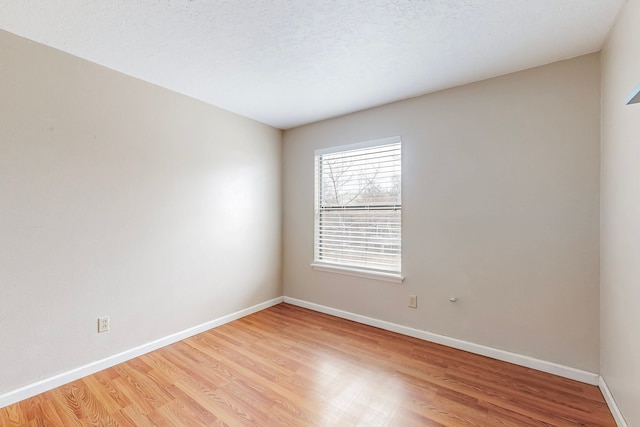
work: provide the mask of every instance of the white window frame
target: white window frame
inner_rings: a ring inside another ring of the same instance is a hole
[[[317,169],[319,156],[346,151],[356,150],[397,143],[403,144],[399,136],[374,140],[358,143],[321,149],[315,150],[314,161],[315,199],[314,203],[315,207],[314,228],[314,262],[310,265],[313,269],[321,271],[330,272],[396,283],[401,283],[404,279],[401,273],[402,269],[400,266],[400,272],[391,271],[355,266],[330,263],[319,260],[319,239],[318,232],[320,196],[319,192],[321,184],[319,178]],[[398,205],[398,210],[402,211],[402,202]],[[400,242],[403,240],[401,235]]]

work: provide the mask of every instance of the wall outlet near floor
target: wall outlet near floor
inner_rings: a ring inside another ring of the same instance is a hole
[[[109,316],[98,317],[98,333],[103,333],[109,331]]]
[[[413,308],[417,308],[417,296],[415,295],[408,295],[408,307]]]

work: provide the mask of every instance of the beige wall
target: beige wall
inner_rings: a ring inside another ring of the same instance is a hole
[[[640,227],[640,104],[625,106],[626,97],[640,81],[640,28],[637,21],[640,16],[640,0],[628,0],[602,53],[602,110],[601,249],[601,372],[629,426],[640,426]]]
[[[283,277],[286,296],[594,372],[599,371],[599,197],[600,71],[599,54],[593,54],[285,131],[283,188],[284,192]],[[406,282],[401,285],[313,270],[313,157],[315,149],[393,136],[401,135],[403,143],[403,270]],[[418,294],[419,309],[407,309],[406,294]],[[453,294],[460,299],[455,305],[447,301]]]
[[[52,49],[0,31],[0,393],[11,390],[282,295],[281,280],[281,131],[134,79]],[[97,335],[97,316],[111,315],[111,332]]]

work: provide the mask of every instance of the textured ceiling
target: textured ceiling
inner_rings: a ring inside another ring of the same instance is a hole
[[[0,28],[122,72],[283,129],[387,103],[596,51],[600,49],[624,0],[107,0],[0,0]]]

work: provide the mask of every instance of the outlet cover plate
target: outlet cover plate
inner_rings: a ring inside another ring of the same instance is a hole
[[[415,295],[409,295],[408,298],[408,307],[413,308],[417,308],[417,296]]]
[[[109,316],[98,317],[98,333],[103,333],[109,331]]]

